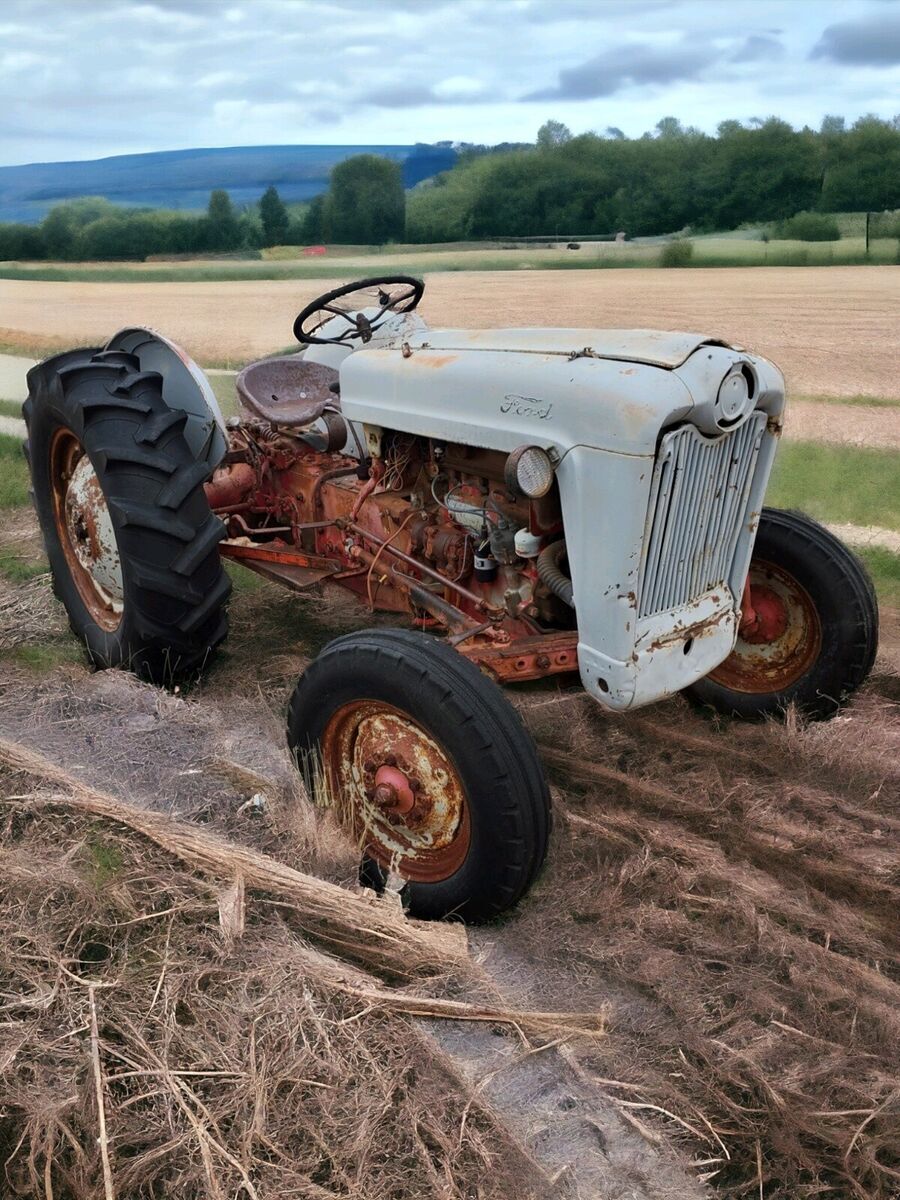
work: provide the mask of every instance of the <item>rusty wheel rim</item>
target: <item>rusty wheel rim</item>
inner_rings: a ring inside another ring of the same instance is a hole
[[[321,738],[322,761],[330,800],[344,826],[350,830],[362,849],[380,865],[410,881],[438,882],[452,876],[464,862],[470,846],[471,826],[465,790],[453,762],[432,737],[407,713],[380,701],[362,700],[343,705],[330,719]]]
[[[790,573],[775,565],[764,561],[752,562],[749,577],[752,597],[759,596],[774,618],[778,632],[771,638],[749,641],[739,635],[733,652],[708,678],[733,691],[751,694],[763,694],[783,692],[799,680],[810,668],[820,653],[822,642],[821,620],[809,594]]]
[[[87,454],[76,436],[67,428],[59,428],[53,436],[50,449],[50,475],[54,521],[58,539],[75,586],[92,619],[105,631],[114,632],[121,622],[123,610],[123,589],[121,563],[112,523],[103,490]]]

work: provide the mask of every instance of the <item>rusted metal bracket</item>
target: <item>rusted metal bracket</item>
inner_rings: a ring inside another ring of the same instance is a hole
[[[578,669],[577,650],[578,638],[577,631],[565,631],[557,633],[540,635],[514,640],[505,645],[490,644],[473,641],[462,641],[456,646],[459,652],[479,666],[488,669],[499,681],[504,683],[537,679],[556,674],[570,673]]]
[[[220,545],[220,553],[225,557],[230,558],[266,577],[286,585],[296,591],[302,591],[324,580],[330,579],[341,573],[341,564],[331,559],[307,553],[292,547],[279,547],[268,545],[257,545],[225,540]]]

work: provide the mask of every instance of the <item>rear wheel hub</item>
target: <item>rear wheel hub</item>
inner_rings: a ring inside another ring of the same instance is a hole
[[[55,432],[51,445],[50,464],[54,518],[58,539],[77,590],[93,620],[108,633],[118,629],[122,616],[124,595],[121,561],[111,518],[103,491],[89,458],[75,435],[65,427]]]

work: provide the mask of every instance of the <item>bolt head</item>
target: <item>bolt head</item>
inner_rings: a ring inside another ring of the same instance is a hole
[[[392,754],[389,754],[384,757],[384,764],[391,767],[395,767],[397,764],[397,760],[396,756]]]
[[[375,762],[370,759],[366,759],[363,765],[364,772],[368,774],[374,773],[376,766]]]
[[[394,789],[387,785],[381,785],[376,787],[373,794],[375,802],[380,805],[393,805],[396,799],[396,795]]]
[[[418,778],[413,777],[409,779],[408,784],[411,792],[415,794],[421,791],[423,786],[421,782]]]

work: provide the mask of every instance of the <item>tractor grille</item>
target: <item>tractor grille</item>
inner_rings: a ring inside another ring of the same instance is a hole
[[[735,431],[711,440],[690,425],[665,434],[661,440],[652,482],[639,601],[639,617],[646,617],[678,607],[728,581],[740,531],[745,518],[749,492],[767,415],[757,411]]]

